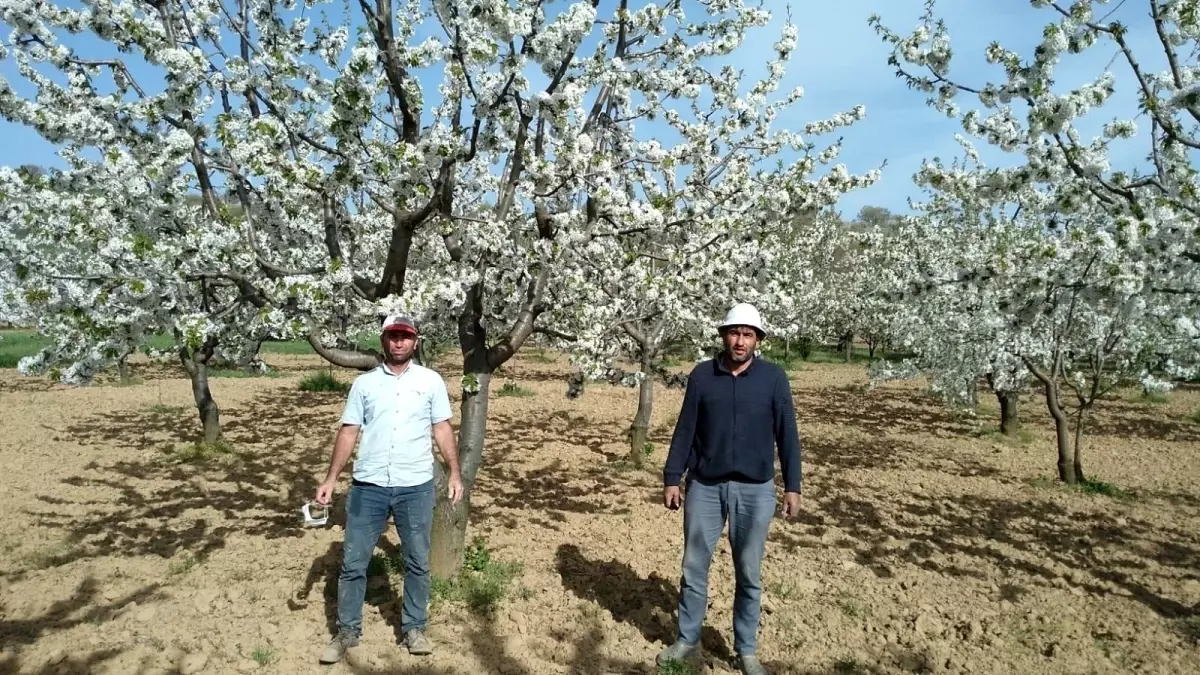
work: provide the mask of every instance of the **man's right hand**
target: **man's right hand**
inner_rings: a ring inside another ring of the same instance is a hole
[[[334,482],[323,482],[317,488],[315,496],[315,501],[322,505],[327,505],[330,503],[334,490]]]
[[[663,493],[663,498],[664,506],[671,510],[678,510],[682,504],[681,492],[679,486],[665,486]]]

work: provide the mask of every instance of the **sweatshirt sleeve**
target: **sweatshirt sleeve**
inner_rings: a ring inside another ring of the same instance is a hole
[[[665,486],[678,486],[691,454],[696,431],[699,394],[694,371],[688,378],[684,398],[678,418],[676,422],[663,474]]]
[[[774,431],[785,492],[800,492],[802,481],[801,454],[801,445],[798,432],[795,410],[788,379],[786,372],[781,369],[777,381],[774,394]]]

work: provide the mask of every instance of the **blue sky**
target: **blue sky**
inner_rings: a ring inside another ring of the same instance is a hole
[[[925,104],[926,95],[909,89],[887,63],[889,48],[866,22],[871,13],[879,13],[888,27],[904,35],[915,28],[923,11],[924,0],[795,0],[790,3],[792,19],[799,29],[798,48],[790,63],[782,92],[801,84],[806,96],[780,124],[794,129],[861,104],[867,108],[866,119],[843,131],[844,143],[840,160],[854,173],[864,172],[888,160],[879,184],[847,195],[839,206],[844,215],[854,215],[863,205],[876,205],[906,212],[908,197],[920,197],[910,179],[924,158],[939,156],[946,160],[962,154],[953,137],[959,126]],[[988,80],[999,81],[1004,73],[983,61],[983,49],[994,39],[1026,56],[1040,40],[1043,26],[1058,16],[1051,10],[1033,10],[1025,0],[940,0],[936,13],[947,22],[956,57],[952,75],[964,84],[978,85]],[[51,145],[26,130],[0,121],[0,165],[36,164],[62,166]],[[1146,15],[1146,2],[1113,0],[1104,12],[1116,8],[1112,16],[1129,25],[1131,42],[1147,70],[1158,71],[1162,53]],[[1074,88],[1097,77],[1117,53],[1115,45],[1101,44],[1080,56],[1067,56],[1056,72],[1059,89]],[[1084,129],[1090,135],[1115,116],[1135,116],[1134,81],[1122,58],[1110,65],[1117,76],[1117,95],[1111,103],[1089,117]],[[751,73],[771,55],[788,3],[766,0],[776,17],[771,27],[758,30],[736,57]],[[1114,155],[1114,162],[1126,169],[1142,165],[1147,141],[1142,137],[1123,143]],[[0,62],[0,75],[19,87],[12,59]],[[989,163],[1008,163],[997,151],[982,153]],[[962,108],[975,107],[973,99],[962,99]],[[1139,119],[1141,130],[1148,126],[1143,117]],[[437,86],[429,81],[427,91]]]

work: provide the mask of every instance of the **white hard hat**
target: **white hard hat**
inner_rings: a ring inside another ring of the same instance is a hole
[[[728,327],[740,325],[749,326],[755,329],[760,335],[764,335],[766,332],[762,325],[760,315],[757,309],[752,305],[748,303],[739,303],[732,307],[728,312],[723,323],[718,326],[718,330],[723,330]]]

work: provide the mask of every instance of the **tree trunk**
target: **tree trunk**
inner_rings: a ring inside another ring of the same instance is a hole
[[[648,361],[643,361],[642,370],[644,376],[639,385],[638,405],[631,431],[630,440],[630,458],[635,467],[643,468],[645,454],[644,450],[648,435],[653,406],[653,379]]]
[[[132,380],[131,370],[127,361],[128,355],[127,354],[120,357],[117,361],[117,368],[119,376],[119,380],[121,384],[126,385],[130,384]]]
[[[873,338],[872,338],[867,341],[868,349],[868,356],[870,360],[874,360],[877,345],[877,341]]]
[[[461,409],[461,420],[458,437],[458,452],[464,491],[463,499],[455,506],[448,499],[447,476],[440,462],[435,462],[436,498],[431,535],[430,570],[434,578],[447,579],[458,578],[464,553],[471,498],[477,473],[481,463],[487,424],[491,374],[487,372],[472,373],[478,382],[478,389],[473,392],[464,391]]]
[[[1022,357],[1028,369],[1044,386],[1046,405],[1055,422],[1059,478],[1065,483],[1074,485],[1077,481],[1077,475],[1072,461],[1068,420],[1061,406],[1056,378],[1061,364],[1062,355],[1058,353],[1055,358],[1049,372],[1044,372],[1030,359]]]
[[[215,345],[203,347],[199,350],[193,351],[186,347],[180,348],[180,358],[189,376],[194,400],[202,426],[204,442],[211,444],[219,440],[221,436],[219,408],[212,396],[208,379],[208,362]]]
[[[1051,380],[1044,383],[1047,407],[1055,422],[1058,459],[1057,465],[1060,480],[1068,484],[1075,484],[1077,479],[1072,462],[1069,423],[1065,413],[1061,407],[1057,383]]]
[[[1073,467],[1075,476],[1078,481],[1086,481],[1082,465],[1082,445],[1083,431],[1086,420],[1086,414],[1087,410],[1086,406],[1081,406],[1077,414],[1074,442]]]
[[[790,337],[785,337],[784,343],[785,349],[784,360],[790,360],[790,344],[791,342]]]
[[[845,349],[844,360],[847,363],[852,362],[853,352],[853,341],[854,335],[852,332],[848,332],[844,338],[844,345]]]
[[[1010,436],[1014,435],[1020,430],[1020,424],[1018,416],[1018,412],[1019,392],[1013,391],[997,391],[995,392],[1000,408],[1000,430],[1002,434]]]

